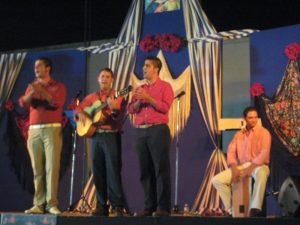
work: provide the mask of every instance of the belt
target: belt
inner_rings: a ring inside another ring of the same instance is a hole
[[[144,124],[134,126],[137,128],[145,129],[156,125],[160,125],[163,123],[156,123],[154,124]]]
[[[105,129],[97,129],[96,132],[99,133],[115,133],[119,132],[119,130],[115,130]]]
[[[47,124],[34,124],[29,126],[29,129],[35,129],[42,128],[57,127],[61,127],[61,123],[49,123]]]

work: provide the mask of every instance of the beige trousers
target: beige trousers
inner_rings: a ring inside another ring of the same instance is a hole
[[[57,197],[58,193],[58,188],[60,165],[60,161],[62,145],[62,131],[61,127],[49,127],[45,128],[41,128],[29,129],[29,134],[27,144],[33,170],[35,191],[34,196],[33,205],[43,205],[45,202],[47,208],[53,207],[58,205],[58,201]]]
[[[253,171],[251,175],[255,181],[250,201],[250,205],[249,209],[253,208],[262,209],[262,205],[265,193],[265,190],[267,181],[270,171],[268,166],[266,165],[261,165],[263,166],[256,167]],[[231,169],[228,169],[222,172],[221,172],[212,178],[212,182],[214,187],[215,187],[218,192],[225,207],[225,210],[231,212],[231,195],[232,197],[231,190],[231,185],[232,173]],[[248,162],[238,167],[240,168],[244,168],[249,167],[251,163]]]

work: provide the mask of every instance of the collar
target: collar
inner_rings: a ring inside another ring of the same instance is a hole
[[[159,77],[155,80],[156,81],[151,84],[146,82],[146,84],[145,85],[149,87],[151,87],[155,86],[155,85],[160,83],[161,81],[161,79]]]

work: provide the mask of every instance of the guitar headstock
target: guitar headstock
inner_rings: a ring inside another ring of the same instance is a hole
[[[119,91],[116,91],[115,93],[115,97],[127,95],[130,91],[132,91],[133,88],[130,84],[129,86]]]

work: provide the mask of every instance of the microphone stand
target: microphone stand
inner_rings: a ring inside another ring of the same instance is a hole
[[[183,91],[174,98],[177,99],[177,116],[176,133],[176,152],[175,169],[175,197],[173,211],[175,213],[179,213],[178,196],[178,182],[179,164],[179,121],[180,103],[180,98],[186,93]]]
[[[70,190],[69,202],[69,206],[67,210],[69,212],[74,210],[73,197],[74,184],[75,166],[76,153],[77,135],[77,131],[75,126],[74,129],[72,136],[73,137],[72,150],[72,160],[71,173]],[[79,99],[77,98],[76,97],[75,102],[76,100],[75,104],[77,107],[79,103]]]

